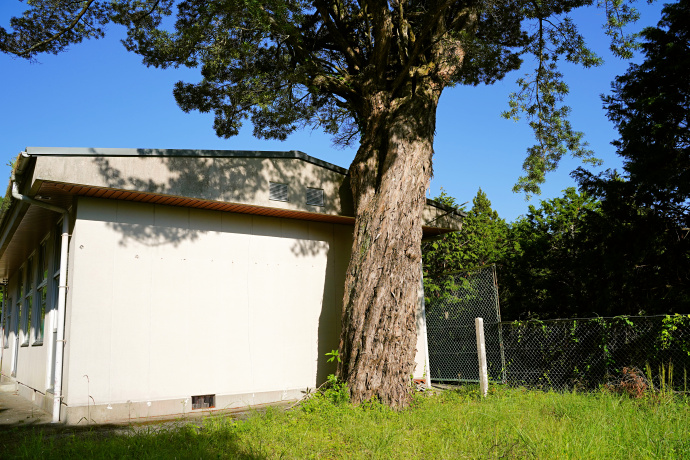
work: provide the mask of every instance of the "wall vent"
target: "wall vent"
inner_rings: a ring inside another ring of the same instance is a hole
[[[199,395],[191,397],[192,401],[192,409],[206,409],[215,408],[215,394],[209,395]]]
[[[324,207],[324,193],[323,189],[311,188],[307,188],[306,204],[308,205],[319,206]]]
[[[269,199],[276,201],[283,201],[288,202],[288,188],[287,184],[269,182]]]

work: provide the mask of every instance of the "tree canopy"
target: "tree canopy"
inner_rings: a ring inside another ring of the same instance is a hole
[[[357,143],[364,129],[366,114],[363,95],[377,90],[400,96],[408,80],[436,78],[438,85],[493,83],[520,66],[525,55],[536,64],[533,72],[521,78],[504,117],[526,116],[535,133],[537,143],[528,150],[524,165],[525,173],[515,188],[537,194],[545,174],[554,169],[567,151],[588,161],[597,161],[568,121],[569,108],[561,103],[569,88],[558,68],[559,59],[589,67],[604,62],[589,48],[569,14],[573,9],[596,4],[593,0],[529,2],[457,1],[327,1],[275,0],[260,2],[253,0],[80,0],[33,0],[23,15],[10,19],[10,31],[0,27],[0,51],[33,60],[41,53],[58,53],[83,40],[103,37],[109,23],[123,24],[129,29],[125,47],[142,55],[145,65],[201,67],[202,80],[197,83],[178,82],[173,93],[181,109],[215,113],[214,127],[219,137],[235,136],[245,119],[251,118],[257,137],[282,139],[292,131],[306,126],[319,127],[334,135],[337,143]],[[635,34],[625,34],[624,25],[639,18],[631,0],[602,0],[599,4],[606,14],[605,30],[611,38],[611,48],[617,56],[629,57],[635,48]],[[166,19],[175,14],[174,24]]]
[[[640,64],[633,64],[624,75],[618,77],[612,85],[612,93],[603,98],[609,119],[617,126],[620,137],[613,143],[624,160],[624,169],[631,183],[636,186],[639,205],[658,208],[663,207],[659,211],[679,218],[683,215],[687,216],[690,210],[690,74],[690,3],[684,0],[664,7],[662,18],[657,27],[646,28],[642,33],[643,39],[641,50],[646,59]]]
[[[684,0],[665,7],[659,26],[644,30],[642,48],[646,60],[640,64],[632,66],[612,84],[612,94],[602,97],[609,116],[619,129],[619,137],[614,144],[625,161],[623,175],[613,171],[596,176],[582,169],[574,173],[580,185],[580,191],[571,188],[564,191],[563,196],[530,206],[528,213],[507,227],[505,251],[496,259],[503,317],[509,319],[605,316],[686,312],[690,304],[690,212],[688,198],[689,130],[688,126],[690,77],[687,71],[690,55],[690,2]],[[458,262],[465,253],[482,254],[482,244],[466,247],[454,246],[442,260]],[[473,221],[468,218],[467,235],[474,234]],[[429,249],[424,258],[433,260],[434,250]]]
[[[541,201],[539,206],[531,205],[526,215],[510,225],[508,233],[509,249],[499,268],[498,275],[503,317],[510,319],[568,317],[581,315],[582,311],[593,306],[585,298],[592,290],[591,268],[592,261],[588,252],[591,248],[590,236],[587,220],[590,214],[598,212],[598,201],[569,187],[562,197]],[[593,316],[590,311],[583,316]]]
[[[508,226],[506,250],[497,261],[502,314],[508,319],[608,316],[622,315],[684,313],[690,305],[690,213],[687,178],[690,155],[688,148],[690,75],[687,71],[690,57],[690,1],[682,1],[665,6],[659,26],[644,30],[642,48],[645,58],[641,64],[633,65],[613,82],[611,95],[602,97],[609,116],[619,129],[619,137],[614,143],[624,160],[624,174],[612,171],[597,176],[579,168],[574,174],[580,185],[579,192],[573,188],[565,190],[563,196],[530,206],[528,213]],[[456,252],[481,252],[481,246]]]

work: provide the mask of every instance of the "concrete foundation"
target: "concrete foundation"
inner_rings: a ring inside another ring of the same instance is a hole
[[[153,401],[130,401],[118,404],[101,404],[78,406],[63,406],[61,419],[67,424],[94,423],[140,423],[146,421],[192,417],[244,410],[260,406],[284,402],[296,401],[303,396],[306,389],[293,389],[293,390],[243,394],[235,395],[216,395],[216,403],[214,408],[192,409],[191,397],[184,397],[173,399]]]

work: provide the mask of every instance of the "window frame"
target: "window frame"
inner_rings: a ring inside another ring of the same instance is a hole
[[[14,316],[13,311],[14,306],[12,297],[7,296],[5,291],[6,300],[4,298],[5,304],[5,314],[3,319],[4,323],[4,331],[3,329],[4,341],[3,348],[8,349],[10,340],[11,323]]]
[[[32,338],[33,315],[34,305],[34,267],[34,252],[28,258],[25,266],[26,268],[24,275],[25,277],[24,283],[23,304],[25,312],[24,316],[22,318],[22,342],[21,346],[29,346]]]
[[[32,342],[32,346],[39,346],[43,345],[45,333],[45,325],[47,312],[48,298],[48,281],[50,274],[48,259],[48,248],[49,234],[40,244],[37,252],[36,283],[35,292],[36,290],[36,301],[33,306],[33,320],[31,338]]]
[[[25,290],[25,274],[26,264],[21,266],[18,274],[17,289],[17,296],[15,310],[18,314],[16,332],[18,344],[21,346],[28,346],[28,336],[24,330],[25,317],[26,315],[24,294]],[[26,335],[26,344],[24,341]]]
[[[306,204],[310,206],[321,207],[325,207],[325,193],[323,188],[311,187],[306,187],[306,191],[305,200]]]

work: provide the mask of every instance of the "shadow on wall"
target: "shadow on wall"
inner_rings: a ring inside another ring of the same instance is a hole
[[[256,171],[248,170],[247,166],[242,164],[230,164],[222,158],[196,158],[184,157],[180,158],[160,157],[153,159],[148,151],[144,150],[142,158],[134,160],[142,168],[137,171],[125,171],[118,169],[108,157],[94,157],[93,162],[97,165],[99,173],[106,182],[108,187],[119,189],[184,196],[202,197],[209,194],[210,190],[216,190],[219,198],[229,197],[234,195],[253,196],[263,187]],[[169,226],[164,223],[154,223],[147,225],[130,222],[113,222],[108,225],[121,234],[120,244],[125,247],[130,239],[141,244],[155,246],[170,244],[177,246],[184,240],[193,241],[198,239],[199,235],[207,230],[202,228]],[[162,181],[157,181],[147,175],[162,177]]]
[[[141,158],[128,158],[124,162],[117,157],[95,156],[93,160],[106,184],[111,188],[227,202],[250,203],[258,196],[269,197],[269,181],[286,183],[323,184],[326,196],[350,194],[349,184],[345,182],[328,190],[326,181],[332,181],[332,172],[314,168],[304,168],[301,160],[282,160],[277,168],[269,159],[251,158],[191,157],[160,157],[150,150],[140,150]],[[125,248],[132,243],[153,247],[166,245],[176,249],[184,242],[194,242],[211,232],[231,232],[292,239],[291,253],[297,258],[326,258],[325,273],[320,273],[318,278],[312,278],[309,283],[323,283],[323,295],[318,322],[318,355],[316,367],[316,381],[322,383],[327,375],[335,371],[335,364],[326,362],[325,353],[338,348],[339,338],[343,279],[339,279],[335,262],[336,252],[349,254],[350,241],[346,251],[335,251],[332,246],[336,239],[332,224],[314,223],[310,228],[322,229],[305,234],[295,234],[281,225],[271,230],[263,226],[234,226],[229,230],[208,224],[210,220],[196,220],[194,216],[218,214],[229,215],[233,213],[140,203],[132,204],[130,208],[153,207],[155,216],[174,208],[178,216],[184,208],[189,216],[186,226],[180,226],[180,219],[156,219],[147,222],[145,218],[119,218],[106,224],[120,235],[119,245]],[[303,177],[308,170],[316,171],[316,177]],[[93,154],[99,155],[95,148]]]
[[[154,149],[138,149],[139,157],[128,157],[124,163],[121,158],[101,156],[97,149],[92,149],[93,161],[106,186],[112,188],[230,203],[257,204],[268,207],[269,181],[297,185],[290,188],[290,201],[296,202],[303,198],[300,194],[310,186],[323,187],[326,203],[341,203],[345,214],[352,215],[351,194],[348,178],[336,185],[333,180],[334,172],[317,167],[305,168],[303,161],[295,159],[269,159],[260,157],[260,151],[253,157],[249,151],[247,157],[200,157],[196,151],[177,151],[180,156],[170,157],[159,156]],[[183,240],[195,240],[202,229],[198,229],[191,225],[187,229],[155,225],[143,226],[130,223],[113,223],[113,227],[122,234],[121,244],[126,246],[128,238],[147,245],[176,244]],[[303,253],[305,248],[295,247],[295,255]]]

